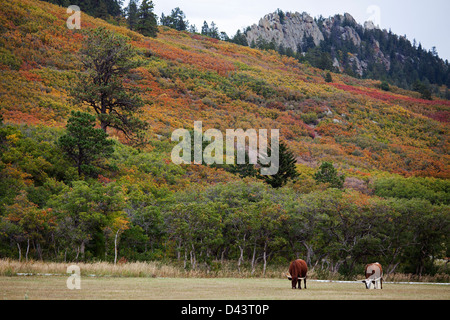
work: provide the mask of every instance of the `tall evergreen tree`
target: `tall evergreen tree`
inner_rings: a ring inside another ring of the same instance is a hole
[[[124,37],[102,27],[88,31],[88,37],[84,40],[82,49],[80,50],[82,63],[86,72],[80,73],[80,79],[75,85],[71,93],[76,103],[86,105],[92,108],[95,112],[105,133],[108,128],[114,128],[124,133],[127,138],[134,142],[142,142],[140,134],[148,125],[136,117],[145,104],[136,92],[124,86],[123,78],[130,73],[131,69],[138,67],[139,63],[135,61],[136,52]]]
[[[171,13],[171,17],[173,22],[173,28],[179,31],[182,31],[187,30],[189,24],[186,20],[185,21],[186,17],[183,11],[178,7],[174,9],[173,9]]]
[[[204,35],[209,36],[209,31],[210,29],[208,24],[205,20],[201,29],[201,34]]]
[[[173,9],[172,10],[170,16],[167,16],[162,13],[160,21],[161,25],[170,27],[171,28],[181,31],[187,30],[189,26],[189,22],[185,20],[187,18],[186,17],[183,11],[178,7]]]
[[[156,37],[158,29],[157,28],[157,21],[156,16],[153,11],[154,11],[154,6],[153,1],[149,0],[144,0],[139,8],[137,15],[137,21],[136,30],[145,36]]]
[[[160,19],[160,24],[163,26],[171,27],[172,25],[171,17],[169,16],[167,16],[163,13],[162,12]]]
[[[131,30],[135,30],[138,22],[138,7],[137,0],[130,0],[129,4],[126,10],[126,14],[127,18],[128,26]]]
[[[297,162],[293,153],[289,149],[287,145],[282,141],[281,141],[279,145],[279,169],[277,174],[273,175],[264,176],[260,176],[261,179],[274,188],[280,188],[284,186],[290,180],[296,179],[299,175],[296,169],[296,164]],[[272,148],[270,148],[270,152],[272,152]]]

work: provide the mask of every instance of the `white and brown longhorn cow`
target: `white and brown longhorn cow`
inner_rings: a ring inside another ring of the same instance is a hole
[[[366,279],[362,281],[366,285],[366,289],[382,289],[383,276],[383,272],[381,264],[377,262],[378,263],[374,263],[366,265],[365,270],[365,275]]]

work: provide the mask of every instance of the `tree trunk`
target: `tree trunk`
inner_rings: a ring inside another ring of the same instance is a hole
[[[267,258],[267,242],[265,242],[263,256],[264,265],[263,266],[263,275],[264,277],[266,272]]]
[[[108,126],[106,122],[102,121],[101,122],[101,128],[106,134],[107,132],[107,126]]]
[[[195,249],[194,244],[192,244],[191,259],[192,270],[195,270],[196,268],[196,260]]]
[[[241,246],[239,246],[240,252],[240,256],[238,260],[238,272],[241,273],[241,269],[240,268],[241,264],[243,261],[243,256],[244,248]]]
[[[306,259],[305,259],[308,266],[310,266],[312,264],[311,261],[311,257],[312,257],[314,253],[311,247],[307,245],[307,243],[306,242],[302,242],[305,247],[307,250],[307,254]]]
[[[42,249],[38,241],[36,244],[36,248],[38,253],[39,259],[40,260],[42,261],[43,260],[43,256]]]
[[[252,270],[251,274],[253,275],[254,271],[255,271],[256,263],[255,258],[256,260],[256,243],[254,246],[252,260]]]
[[[80,246],[77,246],[77,252],[76,256],[75,261],[78,262],[78,259],[80,251]]]
[[[84,262],[85,258],[85,243],[84,240],[81,244],[81,251],[82,259]]]
[[[30,240],[28,237],[27,241],[27,245],[26,258],[26,262],[28,262],[28,256],[30,245]]]
[[[181,239],[178,243],[177,250],[177,261],[180,261],[181,257],[181,247],[182,249]],[[185,250],[185,261],[186,259],[186,248]]]
[[[114,265],[116,265],[117,261],[117,257],[118,253],[117,249],[118,241],[118,236],[121,230],[120,228],[116,233],[114,243],[114,250],[115,254],[114,261]]]
[[[21,250],[20,245],[17,241],[17,245],[19,252],[19,263],[21,260]]]

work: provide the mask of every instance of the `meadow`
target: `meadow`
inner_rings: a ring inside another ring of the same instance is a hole
[[[31,261],[24,262],[2,259],[0,263],[0,299],[5,300],[446,300],[450,299],[450,287],[449,283],[431,284],[439,278],[422,277],[422,283],[414,282],[417,278],[401,274],[387,276],[382,290],[366,290],[364,284],[358,281],[363,277],[357,277],[352,281],[340,281],[336,275],[321,276],[313,270],[309,273],[306,290],[292,290],[290,281],[284,278],[285,270],[281,267],[269,269],[265,277],[244,272],[239,274],[224,270],[223,273],[207,274],[196,271],[187,272],[177,267],[155,262],[146,262],[119,264],[115,265],[103,262],[91,263],[62,263]],[[67,284],[70,274],[66,272],[67,267],[74,264],[80,267],[80,289],[69,290]]]
[[[446,285],[418,284],[403,284],[385,283],[383,290],[366,290],[363,283],[354,282],[348,283],[318,282],[312,280],[307,283],[307,290],[292,290],[290,282],[283,279],[261,279],[213,278],[130,278],[108,277],[81,277],[81,290],[69,290],[66,285],[67,277],[57,276],[16,276],[14,277],[0,277],[1,299],[6,300],[131,300],[450,300],[450,286]]]

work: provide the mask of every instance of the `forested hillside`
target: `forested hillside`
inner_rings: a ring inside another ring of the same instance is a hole
[[[272,264],[284,263],[298,256],[304,257],[309,264],[325,270],[350,274],[367,261],[374,259],[386,264],[388,272],[437,273],[435,261],[448,256],[449,208],[450,201],[448,121],[450,102],[434,96],[432,100],[422,99],[422,94],[390,86],[388,91],[381,89],[380,81],[356,79],[348,75],[325,72],[272,50],[257,50],[197,34],[161,27],[155,39],[81,13],[81,30],[68,30],[66,8],[35,0],[13,0],[1,4],[0,13],[0,112],[2,116],[0,131],[0,257],[59,260],[161,260],[178,263],[184,268],[214,271],[225,261],[234,261],[237,269],[248,268],[260,275]],[[144,133],[146,144],[136,146],[118,129],[87,125],[104,149],[101,158],[79,160],[68,151],[77,125],[96,121],[73,110],[96,115],[88,103],[78,103],[73,92],[79,78],[87,75],[81,53],[93,31],[100,27],[131,45],[136,65],[116,85],[137,94],[142,107],[137,117],[149,124]],[[295,158],[298,176],[277,190],[255,177],[244,177],[228,166],[185,165],[177,166],[171,162],[171,133],[178,128],[192,129],[195,121],[203,121],[203,129],[279,129],[282,139]],[[335,169],[331,178],[319,170],[331,163]]]

